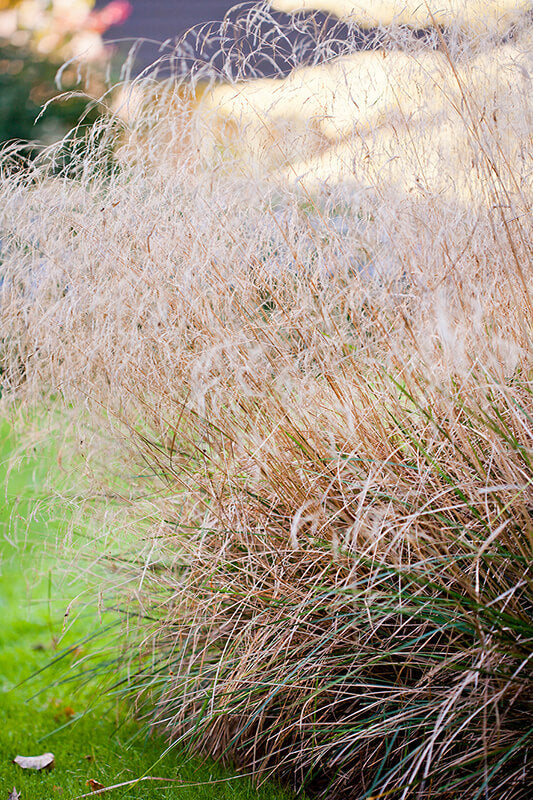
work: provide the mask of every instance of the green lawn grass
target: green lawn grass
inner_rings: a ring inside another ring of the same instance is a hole
[[[114,790],[105,796],[125,798],[178,798],[182,800],[205,798],[270,799],[288,797],[282,790],[270,785],[257,790],[247,779],[211,763],[187,760],[184,755],[173,751],[160,759],[166,743],[154,737],[146,737],[138,723],[128,716],[124,707],[99,697],[97,679],[88,682],[81,689],[68,680],[68,664],[79,658],[79,652],[48,666],[64,648],[89,631],[93,621],[79,621],[70,637],[59,644],[64,606],[61,570],[56,570],[53,553],[43,554],[43,538],[53,539],[57,524],[44,510],[32,517],[30,513],[35,499],[43,489],[43,478],[52,459],[43,451],[9,473],[6,463],[15,442],[8,425],[0,423],[0,800],[6,800],[15,785],[23,800],[70,799],[89,792],[88,780],[93,779],[106,786],[128,781],[147,775],[180,779],[180,783],[144,782]],[[53,751],[56,767],[48,773],[25,771],[11,762],[16,755],[37,755]]]

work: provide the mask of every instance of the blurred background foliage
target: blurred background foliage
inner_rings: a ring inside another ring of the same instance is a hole
[[[98,106],[91,106],[91,99],[102,95],[108,81],[111,50],[102,40],[102,35],[109,27],[123,23],[132,8],[126,0],[114,0],[99,10],[94,10],[94,0],[0,0],[0,144],[15,140],[38,142],[46,145],[61,138],[77,125],[83,114],[87,123],[92,123],[98,114]],[[68,94],[48,105],[43,115],[39,117],[42,107],[53,98],[64,93]],[[30,146],[29,153],[36,149]]]

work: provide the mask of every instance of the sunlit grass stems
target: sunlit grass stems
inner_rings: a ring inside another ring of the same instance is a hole
[[[147,616],[155,617],[154,651],[134,683],[169,734],[219,754],[234,754],[248,764],[331,794],[369,796],[378,789],[470,797],[475,796],[526,796],[527,753],[531,743],[531,515],[527,445],[518,429],[528,425],[524,405],[530,390],[518,384],[512,390],[493,381],[489,394],[483,385],[475,402],[457,392],[447,398],[436,396],[422,409],[412,395],[401,413],[403,388],[392,403],[384,404],[383,385],[375,399],[382,416],[382,448],[370,447],[363,423],[349,448],[336,426],[314,430],[302,414],[276,419],[279,433],[260,459],[251,457],[257,435],[265,441],[273,429],[267,418],[258,433],[257,403],[240,401],[242,416],[233,414],[231,435],[184,411],[177,438],[202,452],[193,471],[194,454],[190,453],[186,479],[176,464],[184,459],[167,444],[145,440],[147,456],[167,478],[173,496],[159,502],[166,519],[151,578],[144,577],[144,602],[153,601]],[[210,490],[238,437],[249,468],[224,469],[224,484]],[[184,514],[183,501],[192,495],[204,510],[203,520]]]
[[[273,773],[294,786],[332,797],[452,798],[456,800],[525,800],[532,778],[532,589],[533,477],[531,175],[531,94],[525,87],[531,32],[527,27],[505,42],[488,41],[442,37],[438,54],[402,40],[404,59],[388,59],[391,104],[358,119],[357,59],[343,62],[358,124],[337,143],[317,145],[316,120],[283,129],[264,110],[264,138],[244,147],[247,126],[206,102],[172,83],[141,87],[151,101],[137,103],[127,122],[102,123],[76,175],[54,174],[44,163],[2,185],[2,344],[5,394],[33,402],[53,391],[62,402],[92,485],[91,510],[101,501],[107,532],[94,550],[94,568],[110,570],[102,598],[125,613],[121,642],[126,679],[116,689],[132,696],[146,720],[189,748],[236,760],[261,778]],[[337,183],[323,186],[309,143],[332,156],[344,154]],[[411,57],[415,109],[401,103]],[[347,113],[326,96],[328,131]],[[112,143],[115,168],[99,170]],[[382,52],[364,68],[382,70]],[[309,185],[297,170],[308,164]]]

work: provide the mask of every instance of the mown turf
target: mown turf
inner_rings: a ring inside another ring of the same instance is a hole
[[[14,786],[21,794],[22,800],[71,799],[90,792],[89,779],[108,786],[148,775],[181,780],[175,784],[148,781],[114,790],[104,797],[180,799],[223,798],[272,800],[288,797],[282,790],[268,785],[257,791],[248,780],[214,765],[189,760],[174,751],[159,759],[166,746],[162,740],[145,736],[138,724],[127,715],[125,709],[99,697],[96,678],[80,689],[68,680],[70,667],[83,658],[83,646],[38,674],[63,650],[95,627],[96,611],[77,624],[67,638],[61,639],[66,592],[61,572],[52,554],[42,554],[42,543],[53,538],[57,524],[44,509],[31,518],[30,512],[42,488],[43,477],[50,464],[50,454],[40,452],[13,471],[7,471],[7,460],[15,442],[6,423],[0,424],[0,800],[6,800]],[[55,754],[55,768],[49,772],[24,771],[11,762],[16,755],[36,755],[49,751]]]

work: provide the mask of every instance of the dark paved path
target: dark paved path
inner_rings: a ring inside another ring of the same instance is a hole
[[[174,36],[180,35],[194,25],[215,20],[222,20],[225,14],[234,4],[227,0],[130,0],[133,10],[129,19],[119,28],[115,28],[114,32],[124,36],[137,38],[142,37],[152,38],[161,41]],[[95,4],[99,6],[105,5],[108,0],[101,0]]]
[[[226,53],[230,50],[234,75],[270,75],[287,73],[294,64],[331,56],[331,45],[328,52],[317,51],[316,42],[331,36],[334,25],[340,48],[345,48],[347,39],[351,40],[352,47],[361,46],[364,36],[324,14],[303,15],[296,29],[287,15],[274,12],[273,16],[285,34],[281,41],[275,33],[275,25],[266,20],[259,27],[261,37],[251,37],[247,31],[244,19],[253,2],[243,4],[229,16],[234,23],[229,27],[225,44]],[[235,3],[227,0],[130,0],[133,7],[132,15],[123,25],[110,29],[106,39],[148,39],[138,48],[134,71],[138,72],[161,56],[158,44],[167,40],[174,41],[191,28],[209,22],[222,20]],[[220,39],[215,36],[206,46],[205,29],[200,43],[193,35],[188,35],[185,46],[180,49],[179,57],[172,57],[173,46],[167,45],[162,52],[168,59],[160,71],[161,76],[171,71],[188,72],[191,65],[199,56],[207,63],[220,47]],[[213,59],[213,72],[221,69],[229,60],[221,55]],[[97,0],[96,7],[104,6],[108,0]]]

